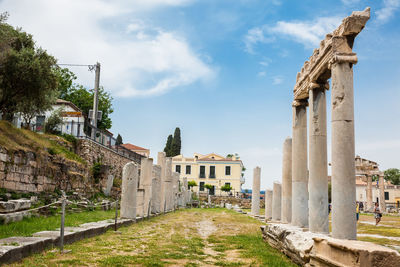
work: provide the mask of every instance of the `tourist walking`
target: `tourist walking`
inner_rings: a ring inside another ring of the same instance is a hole
[[[358,224],[359,218],[359,216],[360,206],[358,202],[356,202],[356,219]]]
[[[375,215],[374,216],[376,220],[376,227],[381,220],[382,214],[380,211],[379,204],[378,202],[377,202],[376,201],[374,211]]]

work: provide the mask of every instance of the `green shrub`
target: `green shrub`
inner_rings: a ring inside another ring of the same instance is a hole
[[[75,150],[76,149],[78,141],[78,140],[75,136],[68,134],[62,134],[61,136],[66,140],[70,142],[73,146]]]
[[[101,162],[95,162],[92,167],[92,174],[95,181],[95,183],[99,183],[100,179],[102,166],[103,166]]]

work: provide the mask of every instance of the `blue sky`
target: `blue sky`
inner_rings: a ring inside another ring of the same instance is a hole
[[[114,107],[112,132],[121,134],[126,142],[149,148],[153,157],[163,149],[167,137],[178,125],[182,133],[182,152],[186,157],[195,153],[238,153],[247,167],[245,188],[251,188],[252,170],[255,166],[262,166],[262,188],[271,187],[274,180],[281,180],[281,151],[284,138],[291,135],[292,115],[291,105],[293,89],[297,73],[324,36],[340,24],[341,20],[353,11],[371,7],[371,18],[363,32],[357,37],[354,48],[360,60],[354,69],[355,102],[356,154],[378,162],[383,170],[392,167],[400,168],[400,87],[399,83],[400,71],[400,0],[367,1],[347,0],[337,1],[229,0],[86,0],[0,0],[0,10],[10,12],[9,22],[33,34],[37,44],[46,49],[63,63],[94,64],[97,60],[102,64],[101,83],[114,97]],[[78,76],[79,83],[92,87],[94,75],[85,69],[71,68]],[[330,129],[328,125],[328,139],[330,139]]]

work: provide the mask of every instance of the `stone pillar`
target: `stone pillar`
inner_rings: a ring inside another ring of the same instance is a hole
[[[379,203],[380,211],[382,212],[386,212],[386,206],[384,194],[384,175],[385,174],[381,173],[379,175]]]
[[[172,209],[174,210],[176,209],[178,205],[179,191],[179,185],[180,173],[176,172],[173,172],[172,175],[172,189],[173,187],[172,194]]]
[[[261,171],[260,167],[255,167],[253,171],[253,180],[252,193],[251,212],[252,215],[260,215],[260,173]]]
[[[356,63],[356,56],[345,56],[335,55],[334,59],[331,63],[332,81],[332,94],[331,98],[332,108],[332,202],[332,237],[342,239],[356,239],[357,234],[356,219],[356,196],[355,173],[354,114],[353,79],[352,63]]]
[[[186,177],[183,178],[183,183],[182,188],[183,188],[182,192],[183,192],[184,203],[184,207],[186,207],[187,203],[189,202],[188,193],[188,181]]]
[[[291,223],[292,209],[291,211],[292,203],[292,139],[288,137],[285,140],[283,146],[282,174],[282,211],[281,218],[283,223]]]
[[[367,181],[366,194],[367,202],[366,207],[366,211],[373,211],[373,204],[372,187],[372,177],[371,175],[367,175]]]
[[[281,220],[281,209],[282,197],[281,184],[276,182],[274,182],[273,187],[272,206],[272,219],[273,221],[277,221]]]
[[[166,210],[169,211],[173,210],[173,200],[174,192],[173,183],[172,164],[172,160],[169,156],[167,159],[166,157],[166,162],[165,167],[166,171],[165,182],[166,186],[165,184],[166,193],[165,191],[166,197]]]
[[[152,207],[152,213],[156,214],[161,212],[161,167],[158,165],[153,165],[153,171],[152,190],[152,199],[151,203]]]
[[[166,185],[166,176],[167,172],[166,167],[166,153],[164,152],[158,152],[157,163],[160,166],[161,170],[161,182],[160,201],[160,208],[161,208],[160,212],[165,212],[166,203],[167,195],[166,197],[167,190]]]
[[[128,162],[123,168],[122,185],[121,204],[120,217],[130,219],[136,219],[136,200],[137,194],[138,172],[138,166],[132,162]]]
[[[144,209],[143,216],[147,216],[150,209],[149,208],[150,203],[152,195],[152,182],[153,174],[152,176],[153,166],[153,159],[149,158],[142,158],[141,161],[141,168],[140,183],[140,187],[144,189],[144,194],[143,205]]]
[[[326,113],[326,102],[325,85],[321,84],[313,84],[313,86],[309,91],[309,114],[310,118],[309,139],[309,222],[309,228],[311,232],[320,233],[329,233],[328,192],[327,147],[327,136]]]
[[[265,220],[267,221],[272,219],[272,209],[273,195],[273,191],[271,190],[266,190],[265,195]]]
[[[110,174],[111,175],[108,175],[106,186],[103,191],[106,196],[109,196],[110,195],[113,184],[114,176]]]
[[[308,180],[307,157],[307,110],[306,112],[307,101],[296,101],[293,105],[293,129],[292,152],[292,225],[300,227],[308,227]]]

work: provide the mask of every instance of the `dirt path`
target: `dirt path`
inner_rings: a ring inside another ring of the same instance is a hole
[[[135,266],[295,266],[283,255],[270,247],[262,240],[259,221],[237,213],[223,209],[192,209],[171,213],[119,229],[120,233],[110,231],[103,235],[88,239],[66,246],[66,250],[72,250],[67,254],[61,254],[55,250],[32,256],[14,266]]]

